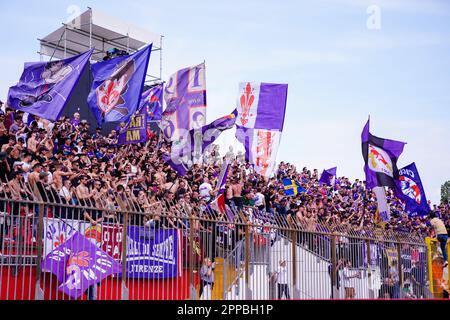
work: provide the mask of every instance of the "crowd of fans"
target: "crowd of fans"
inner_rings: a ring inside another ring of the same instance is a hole
[[[106,135],[98,128],[92,131],[91,125],[76,113],[73,118],[61,117],[59,121],[53,123],[41,118],[7,108],[0,115],[0,175],[1,183],[0,196],[16,200],[32,198],[36,186],[45,201],[53,201],[70,204],[114,209],[118,207],[117,194],[131,200],[139,210],[146,212],[161,202],[187,205],[201,212],[215,197],[217,180],[223,159],[214,145],[204,156],[203,165],[195,164],[183,178],[162,160],[162,154],[170,152],[170,146],[155,133],[151,133],[148,143],[132,145],[117,145],[119,128]],[[256,173],[240,152],[236,156],[231,148],[225,156],[232,160],[225,193],[226,202],[230,207],[241,208],[245,206],[254,207],[282,218],[294,217],[314,229],[317,222],[324,222],[330,225],[352,226],[355,230],[373,226],[377,204],[373,191],[365,189],[365,181],[353,180],[339,176],[333,186],[319,184],[319,171],[305,168],[298,170],[293,164],[281,162],[272,178],[266,179]],[[409,218],[402,204],[389,189],[386,196],[391,210],[391,220],[383,228],[406,232],[417,231],[424,236],[433,232],[425,217]],[[298,181],[306,191],[293,196],[285,196],[282,181],[284,177]],[[447,203],[432,208],[449,228],[450,222],[450,207]],[[112,217],[90,210],[81,217],[94,224]]]

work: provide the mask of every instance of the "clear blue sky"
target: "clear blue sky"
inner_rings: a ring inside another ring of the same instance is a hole
[[[175,70],[207,60],[208,122],[231,111],[235,105],[238,82],[244,81],[289,83],[287,113],[278,159],[291,162],[300,168],[304,166],[321,170],[338,165],[338,174],[363,179],[360,133],[368,115],[371,115],[371,130],[374,135],[409,142],[399,161],[399,168],[415,161],[421,175],[428,198],[435,202],[439,200],[440,185],[450,177],[450,2],[427,0],[384,0],[242,1],[97,1],[20,1],[0,3],[1,37],[2,49],[1,58],[0,99],[5,101],[8,87],[18,81],[24,61],[37,61],[38,37],[42,37],[58,27],[69,17],[68,7],[75,4],[83,11],[89,6],[147,29],[164,35],[163,74],[165,80]],[[379,31],[368,29],[366,25],[369,15],[366,10],[372,3],[380,8],[381,22]],[[228,144],[232,142],[232,133],[224,138]]]

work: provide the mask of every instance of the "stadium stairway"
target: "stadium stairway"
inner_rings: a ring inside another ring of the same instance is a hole
[[[271,270],[277,270],[279,265],[280,260],[286,260],[287,264],[288,279],[290,283],[289,288],[291,298],[304,299],[327,299],[331,297],[331,281],[328,271],[329,262],[316,254],[310,250],[298,245],[296,247],[296,261],[297,276],[296,287],[292,282],[292,242],[284,238],[280,238],[271,246],[269,256],[270,263],[264,263],[258,262],[250,264],[251,269],[248,286],[250,293],[246,289],[246,276],[244,271],[230,288],[227,294],[227,300],[255,299],[276,299],[276,284],[271,281],[270,274]],[[379,271],[372,269],[372,283],[370,286],[367,270],[361,269],[353,269],[354,272],[361,271],[361,279],[351,279],[356,292],[356,297],[361,298],[370,298],[369,290],[371,286],[375,291],[379,285]],[[341,298],[345,297],[342,286],[339,295]]]
[[[216,257],[215,260],[216,266],[214,270],[214,276],[215,282],[214,287],[212,293],[212,300],[223,300],[224,284],[223,282],[225,278],[229,282],[237,278],[237,272],[232,264],[225,267],[225,263],[224,258],[220,257]],[[224,276],[226,272],[226,277]]]

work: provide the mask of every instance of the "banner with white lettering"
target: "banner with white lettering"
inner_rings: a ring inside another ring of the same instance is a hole
[[[73,236],[76,232],[80,230],[80,222],[77,220],[73,220],[54,218],[44,218],[44,242],[43,257],[47,256],[50,252],[63,243],[68,239]]]
[[[93,243],[79,232],[75,232],[70,238],[49,253],[42,262],[42,270],[53,273],[57,277],[59,284],[59,290],[73,298],[78,298],[91,286],[101,282],[104,279],[113,274],[118,274],[121,269],[121,265]]]
[[[181,237],[180,230],[172,229],[158,229],[158,230],[135,226],[129,226],[127,230],[127,251],[126,262],[127,277],[132,278],[140,278],[155,279],[172,278],[181,276]]]

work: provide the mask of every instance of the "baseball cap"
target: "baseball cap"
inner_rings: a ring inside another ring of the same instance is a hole
[[[40,180],[41,179],[49,175],[49,173],[47,172],[40,172],[39,175]]]

